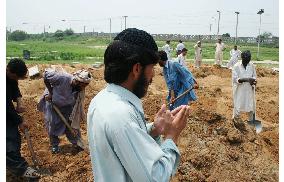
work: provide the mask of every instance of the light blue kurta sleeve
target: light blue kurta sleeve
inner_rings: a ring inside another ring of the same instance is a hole
[[[129,122],[124,122],[123,121],[124,125],[118,124],[113,132],[109,133],[113,146],[115,152],[131,179],[136,182],[149,182],[155,181],[164,182],[169,181],[171,176],[176,170],[179,163],[180,157],[179,151],[173,141],[170,139],[165,140],[161,145],[158,145],[152,137],[144,130],[139,127],[133,120]],[[121,117],[125,120],[128,117]],[[130,116],[128,119],[132,120]]]

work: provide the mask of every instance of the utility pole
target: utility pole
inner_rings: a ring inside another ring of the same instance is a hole
[[[121,32],[122,30],[122,19],[124,18],[119,19],[121,20],[120,24],[121,22]]]
[[[212,26],[211,22],[210,25],[210,37],[209,35],[211,41],[212,35],[211,30]]]
[[[86,26],[84,24],[84,33],[85,35],[85,30]]]
[[[43,31],[43,36],[45,39],[46,34],[45,36],[45,26],[44,24]]]
[[[239,36],[237,36],[238,22],[238,18],[239,12],[235,12],[237,16],[236,29],[235,43],[236,46],[237,44],[237,37]]]
[[[111,28],[111,18],[109,18],[110,28],[110,32],[109,34],[110,38],[110,43],[112,41]]]
[[[220,18],[220,12],[221,11],[217,10],[218,14],[218,25],[217,34],[217,38],[219,36],[219,32]]]
[[[125,30],[127,26],[126,25],[126,18],[129,16],[123,16],[125,20]]]
[[[257,59],[259,59],[259,54],[260,50],[259,52],[260,42],[260,36],[261,24],[261,14],[264,13],[264,9],[260,9],[257,14],[259,14],[260,15],[260,19],[259,32],[258,42],[258,46]]]

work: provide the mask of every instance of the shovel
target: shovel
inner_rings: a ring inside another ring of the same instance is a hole
[[[45,169],[38,167],[40,166],[35,154],[35,151],[34,153],[32,142],[30,137],[29,132],[27,128],[25,128],[24,132],[25,136],[26,140],[27,138],[28,148],[32,157],[32,160],[34,165],[37,170],[38,173],[42,175],[50,175],[52,174],[49,169]]]
[[[254,97],[253,104],[254,109],[253,114],[253,119],[248,122],[248,124],[254,127],[255,127],[256,131],[256,133],[260,133],[262,130],[262,125],[261,121],[257,120],[256,119],[256,105],[255,90],[255,86],[253,86],[253,93]]]
[[[77,138],[77,145],[86,151],[88,151],[88,147],[78,135],[73,129],[67,121],[66,119],[58,108],[57,106],[52,103],[52,106],[55,111],[63,122],[73,135],[73,136]]]
[[[194,87],[192,84],[192,87],[188,89],[176,98],[172,101],[167,104],[167,108],[168,108],[173,104],[179,99],[186,95],[188,93],[195,88]]]

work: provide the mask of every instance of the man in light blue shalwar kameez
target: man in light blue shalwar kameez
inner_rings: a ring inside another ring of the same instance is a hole
[[[170,102],[175,98],[176,98],[192,87],[197,87],[197,83],[191,72],[186,68],[181,65],[177,62],[168,60],[166,53],[163,51],[159,51],[160,58],[159,65],[164,68],[163,69],[163,73],[169,92],[169,94],[166,101]],[[170,110],[172,110],[180,106],[181,105],[188,105],[190,101],[194,101],[198,99],[193,89],[190,92],[174,102],[174,103],[170,105]]]
[[[158,112],[153,123],[147,123],[144,116],[141,98],[145,96],[154,75],[154,67],[158,61],[158,48],[152,36],[144,31],[133,28],[129,28],[119,33],[111,44],[107,48],[104,57],[105,70],[104,71],[104,79],[108,83],[106,87],[97,94],[92,100],[89,107],[87,116],[88,126],[88,137],[92,166],[94,177],[96,182],[168,182],[176,171],[180,160],[180,153],[176,145],[181,132],[186,126],[189,110],[189,106],[182,106],[172,111],[167,110],[164,103]],[[160,140],[160,135],[163,135],[164,141]]]

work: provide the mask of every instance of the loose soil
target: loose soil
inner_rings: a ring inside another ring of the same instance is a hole
[[[209,182],[218,181],[222,182],[229,181],[279,181],[279,75],[265,68],[257,67],[258,82],[256,91],[257,109],[256,113],[257,119],[262,121],[264,127],[262,133],[256,134],[253,128],[246,124],[246,115],[242,116],[241,123],[244,123],[243,127],[236,127],[232,121],[232,101],[231,70],[205,65],[201,69],[196,69],[191,66],[189,67],[201,87],[196,92],[198,99],[196,102],[190,104],[191,112],[187,126],[182,133],[178,143],[178,147],[181,153],[181,160],[176,175],[172,178],[171,182],[184,181],[204,181]],[[18,82],[23,96],[23,102],[26,107],[27,111],[23,116],[30,126],[30,134],[32,139],[35,152],[43,168],[48,168],[52,173],[52,175],[43,177],[38,181],[93,181],[93,177],[89,154],[83,151],[79,152],[74,151],[66,138],[62,135],[60,145],[62,152],[58,154],[51,154],[50,150],[49,141],[44,125],[43,115],[35,109],[39,99],[45,88],[41,75],[38,77]],[[151,122],[167,96],[167,90],[161,68],[156,66],[153,81],[148,90],[147,96],[142,100],[146,118]],[[60,66],[70,73],[82,68],[87,68],[92,72],[94,78],[86,89],[85,112],[91,100],[106,84],[103,78],[103,67],[99,68],[93,68],[89,65],[74,65],[64,64]],[[26,140],[22,138],[22,154],[31,165],[32,163]],[[15,177],[7,169],[7,181],[21,181],[24,179]],[[86,125],[85,121],[81,126],[82,138],[87,141]],[[51,65],[39,65],[41,72]],[[28,65],[29,68],[35,65]]]

